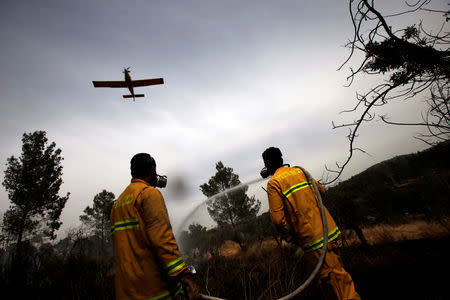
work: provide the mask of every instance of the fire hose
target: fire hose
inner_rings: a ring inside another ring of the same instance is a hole
[[[302,170],[306,177],[308,182],[312,184],[314,192],[318,205],[320,209],[323,227],[323,243],[322,252],[317,264],[307,279],[295,290],[289,294],[285,296],[276,300],[287,300],[293,298],[299,294],[313,281],[320,269],[324,261],[327,250],[328,242],[328,229],[327,220],[324,207],[320,193],[315,182],[310,173],[301,167],[295,167]],[[224,300],[226,299],[200,294],[198,299],[217,300]]]

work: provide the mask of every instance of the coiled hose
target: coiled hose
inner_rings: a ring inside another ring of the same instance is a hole
[[[327,251],[328,241],[328,227],[327,220],[324,207],[320,193],[315,182],[310,173],[301,167],[295,166],[298,168],[306,175],[307,181],[312,183],[317,202],[320,209],[323,227],[323,243],[322,252],[318,262],[308,278],[305,281],[305,282],[294,291],[287,295],[276,300],[285,300],[293,298],[299,294],[312,282],[319,271],[323,263]],[[200,299],[215,300],[224,300],[226,299],[200,294],[199,297]]]

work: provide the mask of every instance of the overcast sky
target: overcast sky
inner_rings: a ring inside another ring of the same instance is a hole
[[[220,160],[235,170],[243,182],[258,178],[262,166],[261,153],[268,146],[279,146],[287,163],[304,166],[316,177],[321,178],[325,165],[344,160],[348,151],[345,130],[332,130],[331,121],[352,121],[357,115],[338,115],[340,111],[354,106],[356,91],[366,91],[370,86],[371,81],[361,77],[349,88],[344,87],[351,63],[341,71],[336,71],[350,52],[342,46],[353,36],[347,1],[213,1],[16,1],[2,0],[0,6],[0,178],[3,182],[6,159],[12,155],[20,156],[22,133],[45,129],[49,139],[62,149],[64,180],[61,193],[72,193],[63,212],[61,235],[69,228],[79,224],[78,217],[87,205],[92,205],[93,196],[105,189],[118,196],[130,181],[129,162],[134,153],[147,152],[156,158],[158,174],[168,174],[168,188],[163,191],[173,223],[178,224],[189,209],[205,199],[198,187],[215,174],[215,163]],[[343,175],[344,179],[388,158],[424,149],[426,145],[412,138],[419,128],[388,127],[377,121],[362,127],[357,143],[371,155],[358,155]],[[165,85],[137,88],[135,92],[146,94],[135,102],[122,99],[127,89],[95,89],[91,80],[123,80],[123,67],[130,67],[133,79],[164,77]],[[401,121],[420,120],[421,100],[407,106],[401,102],[390,107],[389,114]],[[391,13],[400,10],[403,1],[375,1],[382,12]],[[440,15],[423,14],[430,27],[439,27],[443,21]],[[3,186],[0,193],[0,213],[4,213],[10,204]],[[435,1],[433,8],[447,9],[448,1]],[[175,191],[173,187],[180,181],[185,189]],[[261,193],[261,200],[265,205],[267,200]],[[419,21],[406,19],[407,24]]]

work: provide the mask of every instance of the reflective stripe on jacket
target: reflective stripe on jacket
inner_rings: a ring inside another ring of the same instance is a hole
[[[269,181],[267,185],[270,212],[273,223],[281,233],[288,234],[293,231],[296,235],[300,244],[305,252],[316,250],[323,246],[323,226],[320,211],[312,185],[312,183],[307,181],[305,174],[299,168],[289,167],[280,167]],[[327,217],[329,242],[337,238],[340,232],[333,219],[325,207]],[[323,196],[326,192],[321,184],[316,181],[315,182],[320,192]]]
[[[175,240],[163,196],[159,191],[142,180],[133,179],[130,184],[114,203],[111,213],[111,234],[114,246],[116,299],[132,299],[163,300],[175,298],[181,290],[181,284],[175,280],[170,280],[170,277],[174,277],[185,271],[187,267],[182,258]]]

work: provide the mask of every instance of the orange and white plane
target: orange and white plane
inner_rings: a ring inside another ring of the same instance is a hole
[[[130,74],[129,68],[124,68],[123,72],[125,77],[125,81],[93,81],[94,87],[115,88],[128,88],[130,92],[130,95],[123,95],[123,98],[133,98],[134,102],[136,97],[145,97],[144,94],[134,94],[134,87],[137,87],[153,85],[163,84],[164,82],[163,78],[146,79],[138,80],[132,80]]]

